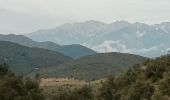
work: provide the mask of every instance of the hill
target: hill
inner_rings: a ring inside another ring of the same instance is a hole
[[[79,45],[66,45],[62,46],[52,42],[47,41],[45,42],[40,42],[34,41],[31,39],[27,37],[22,35],[17,35],[12,34],[8,35],[0,35],[0,41],[8,41],[20,44],[26,46],[31,47],[42,48],[50,50],[57,52],[59,52],[67,56],[74,58],[78,58],[89,55],[95,54],[96,52],[86,47]]]
[[[71,62],[63,64],[59,66],[50,67],[43,69],[41,69],[30,74],[32,74],[33,75],[37,73],[38,73],[43,77],[73,77],[77,79],[83,79],[88,80],[99,79],[103,78],[108,75],[113,74],[115,75],[125,71],[131,66],[135,64],[140,63],[147,59],[147,58],[135,55],[122,53],[108,53],[104,54],[97,54],[80,58]]]
[[[71,57],[75,59],[86,56],[96,54],[96,52],[84,46],[77,44],[73,44],[71,45],[66,45],[62,46],[55,51],[57,51],[63,54]]]
[[[4,41],[0,41],[0,63],[5,63],[9,64],[11,70],[19,74],[25,74],[31,72],[33,70],[50,66],[58,65],[72,60],[72,58],[65,56],[62,54],[55,52],[53,52],[49,50],[37,48],[31,48],[27,47],[17,44],[10,42]]]

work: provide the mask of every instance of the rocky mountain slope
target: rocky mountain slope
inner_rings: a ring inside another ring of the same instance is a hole
[[[107,52],[120,52],[131,53],[149,57],[154,57],[159,56],[163,54],[166,54],[169,49],[170,49],[169,45],[170,41],[170,23],[168,22],[152,25],[150,25],[142,23],[136,22],[138,23],[131,23],[124,21],[118,21],[108,24],[97,21],[85,21],[87,22],[69,24],[65,24],[52,29],[42,30],[37,31],[32,33],[28,33],[27,36],[35,40],[40,41],[52,41],[57,43],[66,45],[75,44],[80,44],[102,53]]]

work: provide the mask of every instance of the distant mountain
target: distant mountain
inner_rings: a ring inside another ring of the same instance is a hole
[[[78,58],[89,55],[93,54],[97,53],[96,52],[86,47],[79,45],[66,45],[62,46],[52,42],[47,41],[45,42],[38,42],[34,41],[31,39],[27,37],[22,35],[17,35],[11,34],[9,35],[0,35],[0,41],[8,41],[20,44],[26,46],[31,47],[35,47],[42,48],[54,51],[59,52],[67,56],[74,58]]]
[[[65,56],[62,54],[55,52],[53,52],[49,50],[37,48],[31,48],[16,44],[16,43],[4,41],[0,41],[0,63],[5,63],[9,64],[11,70],[19,74],[25,74],[29,73],[34,70],[44,68],[46,67],[58,65],[69,61],[72,61],[72,58]]]
[[[160,23],[161,24],[150,25],[142,23],[131,23],[124,21],[117,21],[110,24],[103,23],[98,21],[85,21],[87,22],[69,24],[65,24],[57,27],[53,29],[44,30],[40,30],[32,33],[28,33],[27,36],[35,40],[40,41],[53,41],[53,42],[65,45],[76,44],[80,44],[88,47],[99,52],[118,52],[131,53],[149,57],[154,57],[167,53],[168,50],[170,50],[170,22]]]
[[[131,54],[121,53],[107,53],[105,54],[97,54],[89,56],[84,57],[73,61],[68,63],[63,64],[59,66],[48,67],[48,68],[37,70],[30,74],[33,75],[37,73],[38,73],[43,77],[72,77],[80,79],[90,80],[95,79],[100,79],[105,77],[105,76],[113,74],[114,75],[118,74],[125,71],[131,66],[135,64],[140,63],[146,60],[147,58]]]
[[[54,50],[59,48],[61,46],[57,44],[52,42],[47,41],[45,42],[38,42],[34,41],[31,39],[23,35],[20,35],[10,34],[8,35],[0,35],[0,41],[8,41],[20,44],[25,46],[32,47],[45,48],[45,49]]]
[[[89,55],[97,54],[96,53],[96,52],[84,46],[78,44],[75,44],[71,45],[66,45],[59,47],[61,48],[59,48],[55,50],[63,54],[71,57],[76,59],[82,57]]]

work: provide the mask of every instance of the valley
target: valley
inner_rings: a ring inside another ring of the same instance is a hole
[[[0,100],[170,100],[170,12],[170,0],[0,0]]]

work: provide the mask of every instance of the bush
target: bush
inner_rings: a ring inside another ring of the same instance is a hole
[[[28,79],[24,80],[23,77],[19,76],[17,76],[8,69],[8,65],[7,64],[3,64],[1,65],[0,66],[0,100],[43,100],[45,99],[40,88],[39,89],[39,84],[34,80]]]

